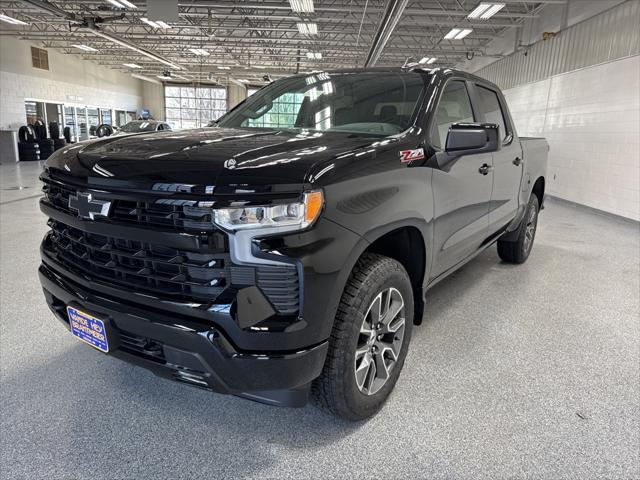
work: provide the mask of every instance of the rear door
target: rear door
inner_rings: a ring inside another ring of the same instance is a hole
[[[502,149],[493,153],[493,185],[489,215],[489,231],[491,235],[506,227],[517,214],[519,203],[519,193],[523,171],[521,147],[511,123],[504,100],[498,91],[477,82],[475,88],[475,103],[484,123],[493,123],[499,125],[499,131],[502,138]]]
[[[434,168],[432,179],[435,211],[433,260],[431,274],[432,279],[445,272],[477,251],[488,234],[488,217],[493,179],[492,171],[483,174],[479,170],[484,164],[491,166],[493,156],[489,153],[460,156],[440,168]],[[429,144],[439,153],[444,149],[449,128],[456,123],[472,123],[480,120],[473,110],[468,90],[468,81],[454,79],[447,81],[431,124]]]

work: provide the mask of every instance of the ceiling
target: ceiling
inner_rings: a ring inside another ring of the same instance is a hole
[[[565,3],[564,0],[528,1],[520,0],[501,0],[505,7],[488,20],[468,20],[467,16],[481,0],[313,0],[314,13],[295,13],[288,1],[258,0],[241,1],[221,0],[179,0],[179,21],[170,23],[170,29],[154,28],[141,20],[146,14],[146,1],[130,0],[137,8],[118,8],[106,0],[38,1],[0,1],[0,12],[29,24],[11,25],[0,21],[0,35],[13,35],[46,48],[52,48],[116,69],[154,78],[170,70],[173,80],[231,82],[261,84],[265,75],[274,77],[322,69],[363,67],[375,43],[381,48],[376,66],[402,65],[407,58],[436,57],[435,66],[453,66],[468,57],[485,55],[487,44],[511,27],[520,26],[525,20],[536,17],[542,7],[550,3]],[[474,29],[463,40],[444,40],[444,36],[454,27]],[[318,31],[316,35],[300,34],[297,23],[316,23]],[[394,3],[397,24],[388,21],[386,14]],[[83,44],[98,50],[89,52],[74,48],[73,44]],[[203,48],[210,55],[198,56],[190,48]],[[307,52],[320,53],[323,58],[307,58]],[[143,68],[137,69],[127,67],[122,63],[135,63]],[[123,41],[114,43],[113,36]],[[162,63],[158,57],[173,65]],[[385,27],[387,35],[380,34]],[[152,55],[141,54],[140,49]]]

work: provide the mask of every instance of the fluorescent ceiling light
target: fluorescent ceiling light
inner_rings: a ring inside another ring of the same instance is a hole
[[[218,69],[223,70],[230,70],[231,68],[227,66],[217,66]]]
[[[156,22],[152,21],[145,17],[141,17],[141,21],[149,25],[154,28],[160,28],[160,27]]]
[[[246,84],[246,83],[250,83],[250,81],[246,79],[239,79],[239,81]]]
[[[302,23],[297,23],[297,27],[300,33],[306,35],[317,35],[318,33],[318,28],[316,23],[300,22]]]
[[[505,4],[501,3],[503,4],[494,4],[485,12],[479,17],[484,20],[488,19],[494,15],[503,8],[504,8]]]
[[[417,63],[422,64],[430,64],[434,63],[437,59],[434,57],[424,57]]]
[[[94,48],[83,44],[73,44],[72,46],[81,50],[89,52],[97,52],[97,49]]]
[[[463,30],[454,37],[455,40],[459,40],[464,38],[468,35],[474,30],[471,29],[461,29]]]
[[[196,55],[201,56],[209,56],[210,54],[209,52],[203,49],[199,48],[188,48],[190,49],[187,49]]]
[[[100,30],[96,29],[91,29],[92,33],[108,40],[112,42],[122,46],[130,49],[177,70],[183,70],[183,67],[167,60],[153,53],[143,49],[131,43],[112,34],[106,33]]]
[[[483,19],[488,19],[494,15],[506,5],[504,3],[486,2],[482,2],[466,17],[473,20],[478,18]]]
[[[168,29],[172,28],[172,27],[163,21],[158,20],[154,21],[149,19],[145,17],[141,17],[141,21],[142,21],[147,24],[154,28],[161,29]]]
[[[452,28],[443,38],[449,40],[453,39],[458,40],[462,39],[468,35],[472,32],[472,29],[466,29]]]
[[[140,65],[133,63],[123,63],[124,66],[135,69],[141,69],[142,67]]]
[[[162,83],[154,79],[143,75],[132,73],[131,76],[138,79],[152,83],[161,85]]]
[[[127,0],[108,0],[108,2],[112,4],[118,8],[128,8],[137,9],[137,6]]]
[[[322,53],[318,52],[306,52],[306,54],[307,58],[312,59],[321,59],[322,57]]]
[[[289,0],[289,2],[293,11],[299,13],[314,13],[314,5],[313,0]]]
[[[448,40],[453,38],[460,33],[461,30],[457,28],[453,28],[443,37]]]
[[[3,14],[0,14],[0,21],[3,21],[11,24],[18,25],[28,25],[28,23],[14,18]]]

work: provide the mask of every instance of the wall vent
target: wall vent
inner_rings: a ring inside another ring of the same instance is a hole
[[[49,70],[48,52],[46,50],[31,46],[32,67],[47,70]]]

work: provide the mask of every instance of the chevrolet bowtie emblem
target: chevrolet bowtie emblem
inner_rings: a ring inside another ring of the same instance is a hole
[[[78,216],[82,218],[94,220],[96,216],[108,217],[111,205],[110,201],[97,200],[92,198],[92,194],[79,192],[75,195],[70,195],[68,203],[69,209],[77,212]]]

